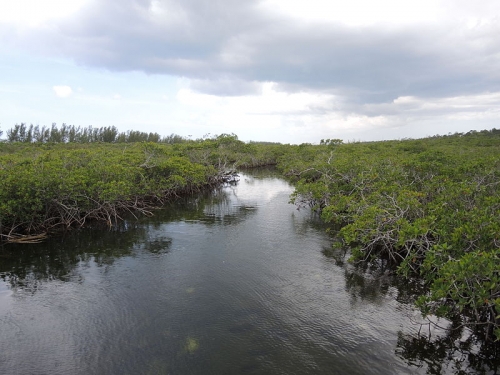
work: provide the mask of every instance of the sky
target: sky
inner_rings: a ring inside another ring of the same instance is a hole
[[[319,143],[320,139],[337,138],[347,142],[412,138],[500,127],[500,1],[494,0],[181,0],[0,0],[0,130],[5,131],[19,123],[49,126],[53,123],[97,127],[115,125],[120,131],[135,130],[196,138],[225,133],[234,133],[243,141],[269,141],[287,143]]]

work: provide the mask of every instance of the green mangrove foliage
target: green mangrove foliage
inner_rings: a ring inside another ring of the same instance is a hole
[[[166,144],[150,142],[121,144],[97,143],[0,143],[0,234],[3,240],[16,240],[21,235],[40,233],[63,227],[82,226],[90,220],[97,220],[113,226],[124,212],[151,214],[151,209],[179,196],[217,186],[232,178],[233,168],[240,166],[254,166],[275,163],[278,151],[277,146],[251,146],[239,141],[235,135],[220,135],[209,139],[184,143]]]
[[[323,219],[338,230],[341,241],[350,248],[352,261],[383,261],[394,266],[403,277],[421,279],[428,291],[417,300],[417,304],[425,315],[434,314],[440,317],[462,317],[464,325],[475,328],[487,340],[500,338],[500,130],[488,131],[412,140],[343,144],[337,140],[323,140],[319,146],[304,145],[293,146],[292,155],[282,158],[279,165],[283,172],[297,184],[291,200],[299,205],[307,204],[319,210]]]

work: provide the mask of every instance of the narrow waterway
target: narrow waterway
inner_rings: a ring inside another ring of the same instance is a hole
[[[86,229],[72,232],[36,245],[5,245],[0,251],[0,374],[373,374],[424,374],[428,368],[418,363],[412,366],[398,351],[403,335],[413,335],[418,329],[409,319],[419,315],[398,297],[399,291],[387,277],[359,274],[330,254],[332,241],[317,217],[306,209],[298,210],[288,202],[292,187],[285,181],[265,172],[242,173],[240,183],[212,194],[190,199],[157,212],[154,217],[127,221],[113,231]]]

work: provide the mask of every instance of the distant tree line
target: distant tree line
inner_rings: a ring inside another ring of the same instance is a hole
[[[429,138],[440,138],[453,137],[474,136],[485,136],[500,135],[500,129],[493,128],[491,129],[486,129],[478,131],[479,130],[471,130],[465,133],[461,132],[449,133],[446,135],[435,135]]]
[[[157,133],[137,131],[132,130],[125,132],[119,132],[115,126],[99,127],[101,128],[89,126],[85,127],[63,124],[59,127],[54,123],[49,127],[30,124],[28,127],[25,123],[21,123],[6,131],[7,142],[14,143],[119,143],[148,142],[173,144],[174,143],[183,143],[189,140],[179,135],[174,134],[164,137]],[[0,130],[0,136],[4,133]]]

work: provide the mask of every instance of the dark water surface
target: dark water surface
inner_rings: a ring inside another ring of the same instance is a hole
[[[418,316],[412,306],[398,301],[398,289],[385,277],[358,276],[347,266],[328,256],[332,241],[317,218],[306,210],[299,211],[288,202],[292,187],[284,181],[263,173],[252,172],[241,176],[241,182],[210,196],[199,197],[156,213],[154,217],[128,221],[113,231],[91,230],[74,231],[37,245],[5,245],[0,251],[0,374],[404,374],[425,373],[428,368],[420,362],[413,366],[398,353],[397,347],[404,335],[414,335],[418,327],[411,324],[410,317]]]

